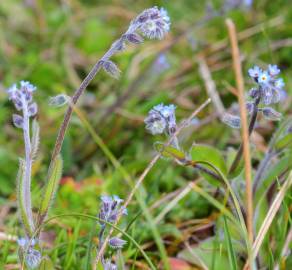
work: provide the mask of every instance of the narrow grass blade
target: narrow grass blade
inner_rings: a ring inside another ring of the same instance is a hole
[[[280,207],[286,193],[289,188],[292,184],[292,171],[291,171],[286,181],[277,194],[267,214],[265,219],[262,224],[258,234],[254,242],[253,247],[253,253],[255,257],[258,253],[262,243],[275,216]]]
[[[95,220],[92,224],[92,227],[90,233],[88,237],[88,243],[86,253],[86,257],[85,270],[90,270],[91,266],[91,253],[93,245],[93,239],[96,234],[97,230],[97,225]]]
[[[238,269],[237,265],[235,252],[233,247],[229,231],[227,223],[226,218],[227,217],[223,216],[224,224],[224,231],[226,243],[227,248],[228,252],[229,262],[232,270],[236,270]]]

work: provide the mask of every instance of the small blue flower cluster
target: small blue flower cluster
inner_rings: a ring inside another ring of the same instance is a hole
[[[104,234],[106,229],[106,222],[114,223],[117,220],[120,213],[123,215],[127,215],[127,210],[120,205],[124,201],[117,196],[115,195],[113,196],[102,196],[101,199],[102,202],[99,215],[101,228],[99,235],[99,245],[102,245],[103,241]],[[118,237],[113,237],[109,239],[108,243],[111,248],[116,249],[122,249],[123,247],[127,242],[124,240]],[[102,262],[104,269],[112,270],[116,270],[117,266],[113,263],[112,263],[111,259],[106,259],[106,261],[103,257]]]
[[[147,38],[154,39],[162,39],[166,33],[170,30],[170,19],[166,10],[163,8],[158,9],[158,7],[153,7],[145,10],[132,21],[130,26],[127,32],[129,33],[133,33],[138,30],[140,30],[143,36]]]
[[[159,8],[155,6],[145,10],[132,20],[129,27],[122,37],[113,43],[110,49],[106,55],[99,61],[99,65],[111,76],[115,78],[119,77],[121,72],[118,67],[113,61],[109,60],[110,57],[117,52],[125,49],[127,42],[134,44],[140,44],[144,41],[143,37],[151,39],[163,39],[165,35],[170,29],[170,19],[167,12],[164,8]]]
[[[267,70],[262,70],[260,67],[256,66],[248,70],[248,74],[254,81],[257,85],[257,87],[251,89],[248,94],[251,100],[246,103],[246,107],[248,114],[253,114],[259,112],[268,120],[275,121],[281,120],[282,114],[278,112],[274,109],[266,105],[269,105],[278,103],[284,99],[286,95],[286,91],[284,90],[285,84],[282,78],[278,77],[280,70],[277,65],[273,65],[269,64]],[[228,113],[226,113],[221,117],[221,121],[233,128],[241,128],[241,120],[239,116]]]
[[[15,84],[7,90],[7,92],[9,96],[9,100],[11,100],[18,111],[23,111],[23,115],[26,116],[31,117],[36,115],[37,111],[37,105],[33,100],[33,93],[36,89],[36,87],[29,82],[25,81],[21,81],[20,84],[20,88],[18,88],[16,84]],[[24,121],[23,117],[17,114],[13,114],[13,122],[15,126],[19,128],[23,128],[23,123]]]
[[[113,264],[110,259],[106,259],[103,264],[103,266],[104,270],[115,270],[119,269],[117,267],[117,265]]]
[[[124,209],[121,210],[121,203],[124,201],[117,196],[115,194],[113,197],[109,196],[102,196],[101,199],[102,202],[99,215],[101,225],[104,225],[105,223],[104,221],[112,223],[115,222],[118,216],[119,212],[122,211],[122,214],[127,215],[127,211],[128,210]]]
[[[17,241],[18,245],[19,245],[20,251],[28,268],[33,269],[37,268],[41,262],[41,259],[42,257],[40,252],[33,247],[37,244],[37,241],[34,239],[23,238],[19,238]]]
[[[168,105],[160,104],[156,106],[155,106],[149,111],[148,115],[145,119],[144,121],[146,125],[146,129],[153,135],[157,134],[161,134],[165,132],[169,135],[173,134],[176,130],[176,121],[175,112],[176,106],[172,104]]]
[[[259,86],[250,90],[249,94],[252,99],[260,98],[261,102],[267,105],[280,102],[285,97],[286,93],[284,89],[285,84],[282,78],[277,78],[280,73],[280,69],[275,65],[269,65],[267,70],[263,70],[257,66],[255,66],[247,71],[249,75],[257,84]]]

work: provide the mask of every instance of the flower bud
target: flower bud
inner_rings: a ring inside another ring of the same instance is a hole
[[[246,102],[246,109],[249,115],[250,114],[253,112],[254,108],[254,106],[255,106],[253,102]]]
[[[225,113],[221,119],[223,123],[224,123],[233,128],[239,129],[241,126],[241,120],[239,116],[235,116],[227,113]]]
[[[131,34],[126,34],[126,36],[125,36],[127,40],[131,43],[135,44],[139,44],[143,42],[144,40],[139,34],[135,33],[129,33]]]
[[[23,117],[19,115],[15,114],[13,114],[13,124],[18,128],[23,128]]]
[[[69,97],[64,94],[61,94],[50,98],[49,101],[49,105],[52,106],[56,107],[60,107],[68,103],[68,99]]]
[[[102,61],[102,66],[105,71],[111,76],[116,79],[119,78],[121,72],[115,63],[109,60],[105,61]]]
[[[272,108],[270,107],[266,107],[262,109],[261,110],[265,118],[272,121],[277,121],[281,120],[282,116],[283,115]]]
[[[31,269],[34,269],[38,267],[41,262],[41,253],[37,250],[30,248],[29,248],[27,252],[28,253],[24,253],[25,262],[27,266]]]
[[[34,103],[30,104],[28,108],[28,113],[30,117],[35,116],[37,112],[38,108],[37,109],[37,105],[34,101]]]
[[[114,237],[109,240],[109,244],[112,248],[117,249],[122,249],[123,247],[127,242],[124,240],[117,237]]]

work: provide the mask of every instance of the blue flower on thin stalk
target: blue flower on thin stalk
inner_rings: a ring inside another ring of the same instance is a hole
[[[101,228],[99,232],[99,247],[101,247],[104,241],[104,237],[106,230],[107,222],[112,223],[116,222],[120,214],[127,215],[127,210],[120,204],[124,201],[115,195],[111,196],[104,195],[106,196],[101,196],[101,201],[102,201],[99,214]],[[113,237],[109,239],[108,243],[111,248],[115,250],[122,249],[127,242],[119,237]],[[112,263],[111,259],[105,259],[102,253],[102,262],[104,269],[113,270],[118,268],[114,263]]]
[[[146,129],[152,134],[154,135],[159,134],[166,132],[166,134],[171,135],[176,131],[176,121],[175,112],[176,106],[172,104],[168,105],[164,105],[163,103],[160,104],[155,106],[149,111],[148,115],[145,119],[144,121],[146,125]]]
[[[246,108],[248,113],[252,115],[256,118],[257,112],[261,112],[264,117],[268,120],[274,121],[278,121],[281,119],[282,115],[274,109],[268,105],[276,104],[284,100],[287,94],[284,88],[285,84],[283,78],[277,76],[280,74],[280,70],[277,65],[268,64],[268,69],[264,70],[257,66],[252,67],[248,71],[249,76],[252,78],[256,85],[256,87],[254,87],[249,91],[248,95],[250,99],[246,104]],[[240,128],[240,119],[238,116],[227,114],[222,117],[222,121],[228,125],[234,128]]]

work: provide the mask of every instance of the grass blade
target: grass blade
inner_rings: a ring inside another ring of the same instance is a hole
[[[233,247],[229,231],[227,223],[226,218],[227,217],[223,216],[224,226],[224,231],[225,237],[228,253],[229,260],[231,268],[231,269],[236,270],[238,269],[237,265],[235,252]]]

